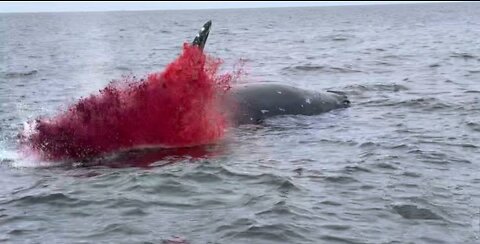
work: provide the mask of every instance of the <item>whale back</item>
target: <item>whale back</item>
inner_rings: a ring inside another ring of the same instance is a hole
[[[259,123],[267,118],[282,115],[314,115],[323,113],[338,108],[343,108],[348,107],[350,103],[345,95],[337,92],[317,92],[280,84],[261,84],[251,84],[233,87],[231,93],[235,104],[234,109],[234,121],[238,124],[246,124]]]

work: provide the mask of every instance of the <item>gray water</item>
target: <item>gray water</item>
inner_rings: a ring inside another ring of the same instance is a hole
[[[444,3],[439,4],[307,8],[135,12],[0,14],[0,241],[24,243],[366,243],[478,243],[480,236],[480,98],[480,3]],[[353,107],[315,116],[289,116],[268,120],[264,125],[233,128],[223,142],[208,148],[208,152],[183,152],[167,157],[142,153],[127,155],[128,164],[93,162],[89,164],[57,165],[33,161],[18,154],[16,137],[25,121],[54,114],[63,107],[104,87],[110,80],[131,74],[140,76],[160,70],[180,53],[183,41],[191,41],[201,25],[210,18],[214,23],[206,48],[207,52],[225,60],[225,69],[229,71],[240,58],[246,60],[247,82],[280,82],[315,90],[334,89],[344,91],[349,95]]]

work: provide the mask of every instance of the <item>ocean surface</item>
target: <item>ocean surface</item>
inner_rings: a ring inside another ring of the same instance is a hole
[[[0,241],[10,243],[452,243],[480,243],[480,3],[443,3],[434,4],[265,9],[82,13],[46,13],[0,14]],[[203,23],[210,19],[214,22],[205,51],[224,60],[224,70],[230,70],[243,59],[247,73],[243,82],[278,82],[315,90],[333,89],[346,92],[352,103],[352,107],[314,116],[286,116],[267,120],[263,125],[232,128],[225,139],[214,145],[191,149],[137,151],[105,159],[71,163],[35,161],[18,153],[17,135],[22,131],[24,122],[43,116],[53,115],[66,106],[103,88],[112,80],[128,75],[142,76],[162,69],[180,53],[183,42],[192,40]]]

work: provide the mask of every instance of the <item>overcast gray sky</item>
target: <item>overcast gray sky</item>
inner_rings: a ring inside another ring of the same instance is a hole
[[[70,2],[51,2],[47,1],[37,2],[0,2],[0,12],[53,12],[76,11],[108,11],[131,10],[163,10],[186,9],[208,9],[231,8],[250,8],[273,7],[293,7],[316,6],[358,5],[384,4],[401,3],[406,3],[409,1],[351,1],[337,2],[333,1],[315,2],[296,1],[282,2],[269,2],[265,1],[249,2],[236,1],[224,2],[203,1],[169,2],[164,1],[152,2],[133,1],[129,2],[96,2],[92,1]],[[410,3],[419,3],[428,1],[415,1]]]

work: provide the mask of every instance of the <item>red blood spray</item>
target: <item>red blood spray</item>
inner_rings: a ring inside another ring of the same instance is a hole
[[[183,53],[162,72],[149,74],[146,79],[138,80],[127,80],[122,83],[112,83],[98,93],[82,99],[62,113],[50,119],[38,119],[33,123],[29,123],[32,131],[23,135],[22,143],[37,152],[45,159],[51,160],[80,159],[102,155],[120,150],[142,147],[185,147],[212,143],[222,138],[229,123],[227,117],[222,111],[220,98],[230,87],[230,83],[235,76],[230,74],[218,75],[221,60],[208,57],[198,48],[184,43]]]

